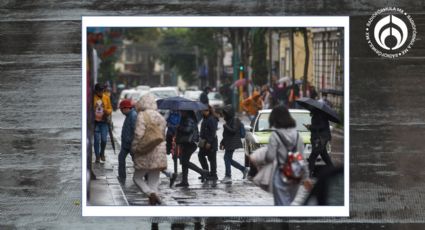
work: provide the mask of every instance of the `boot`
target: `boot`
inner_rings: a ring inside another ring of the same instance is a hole
[[[172,187],[174,183],[177,178],[177,174],[175,173],[173,173],[170,178],[170,189]]]
[[[149,204],[152,205],[159,205],[161,204],[161,200],[160,199],[156,193],[151,193],[149,196]]]
[[[105,154],[106,142],[101,142],[101,146],[100,159],[103,161],[105,161],[105,156],[104,152]]]
[[[95,164],[96,163],[100,163],[100,157],[96,156]]]
[[[180,182],[181,183],[175,185],[175,187],[188,187],[189,185],[187,181],[184,181]]]

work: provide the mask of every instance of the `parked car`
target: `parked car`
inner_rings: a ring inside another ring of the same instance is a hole
[[[179,92],[178,87],[152,87],[154,88],[150,88],[149,92],[151,92],[156,97],[156,101],[157,100],[165,98],[179,96]],[[167,116],[168,110],[158,109],[158,112],[164,116],[165,117]]]
[[[183,93],[183,97],[191,100],[198,101],[199,101],[201,93],[203,92],[199,90],[186,90],[184,94]]]
[[[272,131],[269,125],[269,117],[272,110],[268,109],[269,110],[260,110],[257,117],[253,123],[253,127],[249,126],[245,126],[246,132],[244,147],[246,155],[250,155],[253,151],[260,147],[268,144],[270,136]],[[310,111],[302,109],[289,109],[291,116],[295,119],[296,123],[296,127],[303,141],[304,145],[304,156],[306,160],[309,157],[312,151],[312,146],[310,140],[311,133],[304,125],[304,124],[308,125],[311,124],[311,120]],[[330,152],[330,144],[327,147]],[[318,161],[322,161],[320,157],[318,157]],[[244,162],[247,164],[249,162]]]
[[[153,94],[159,99],[167,98],[170,97],[179,96],[179,92],[178,87],[153,87],[152,89],[151,87],[149,91]]]
[[[135,92],[137,91],[133,88],[131,89],[126,89],[122,90],[118,101],[118,105],[120,104],[122,100],[126,99],[130,99],[130,95]]]
[[[135,90],[134,92],[130,93],[129,97],[132,101],[133,105],[134,104],[144,95],[150,92],[148,91],[150,90]]]
[[[208,95],[209,103],[214,109],[217,113],[221,113],[222,110],[224,106],[224,102],[222,97],[220,93],[216,92],[210,92]]]

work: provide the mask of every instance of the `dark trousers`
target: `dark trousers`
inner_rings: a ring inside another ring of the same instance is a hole
[[[194,143],[184,143],[186,144],[181,144],[182,152],[180,157],[180,161],[182,165],[182,182],[188,183],[188,170],[190,169],[202,175],[203,170],[191,162],[190,161],[191,156],[193,153],[197,148],[196,144]]]
[[[228,149],[226,150],[225,151],[224,157],[225,167],[225,176],[230,177],[231,177],[231,166],[232,166],[244,172],[245,169],[246,168],[237,162],[233,160],[233,154],[235,150],[233,148],[232,150]]]
[[[126,177],[126,158],[129,153],[130,153],[133,159],[133,155],[130,152],[130,150],[121,148],[120,152],[118,156],[118,174],[120,178],[125,179]]]
[[[327,151],[326,146],[328,141],[318,138],[312,140],[312,152],[310,155],[308,159],[309,165],[310,174],[313,174],[315,167],[315,163],[318,156],[320,155],[322,159],[326,164],[328,166],[334,167],[333,166],[333,164],[329,155]]]
[[[210,176],[214,176],[213,177],[217,176],[217,170],[216,151],[209,150],[202,148],[201,148],[198,154],[198,158],[201,165],[204,170],[209,170],[210,172]],[[210,164],[210,170],[208,165],[207,158]]]

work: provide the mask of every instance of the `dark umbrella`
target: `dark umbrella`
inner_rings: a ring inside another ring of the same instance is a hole
[[[326,118],[331,121],[337,123],[341,123],[341,122],[335,110],[334,110],[324,103],[318,101],[308,97],[304,97],[297,100],[296,100],[298,104],[299,104],[310,111],[317,110],[321,112],[326,115]]]
[[[114,138],[113,136],[112,123],[109,123],[108,121],[108,125],[109,135],[111,140],[111,144],[114,151],[114,154],[116,154],[115,147]]]
[[[177,96],[175,97],[171,97],[157,100],[158,109],[180,110],[204,110],[209,108],[204,104],[198,101],[194,101],[181,97]]]

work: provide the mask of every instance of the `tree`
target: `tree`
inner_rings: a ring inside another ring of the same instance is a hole
[[[268,70],[267,61],[267,45],[265,39],[265,34],[267,30],[266,28],[255,28],[254,31],[253,35],[252,54],[252,60],[251,64],[253,71],[253,81],[255,85],[262,85],[267,83]]]

